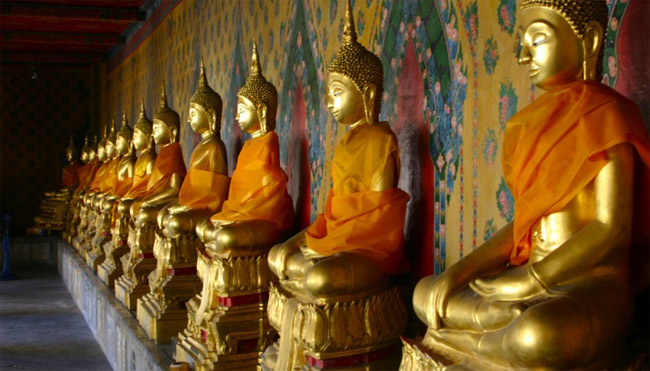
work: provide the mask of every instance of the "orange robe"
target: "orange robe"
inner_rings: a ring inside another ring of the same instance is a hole
[[[511,264],[520,265],[527,261],[531,252],[530,229],[542,216],[561,211],[579,192],[595,178],[608,161],[606,151],[620,143],[628,143],[634,146],[646,166],[650,165],[650,150],[647,133],[636,105],[605,85],[599,83],[579,81],[546,93],[511,118],[507,123],[502,154],[502,166],[506,182],[513,194],[515,201],[514,236],[515,245],[510,256]]]
[[[139,198],[143,197],[146,193],[148,184],[151,174],[147,174],[147,166],[148,162],[143,161],[143,155],[141,155],[136,162],[134,168],[134,172],[131,187],[123,197],[130,199]],[[153,158],[156,158],[155,152],[152,151]]]
[[[62,181],[62,187],[66,188],[74,186],[79,183],[79,173],[81,166],[77,164],[71,164],[66,166],[63,172]]]
[[[92,176],[93,168],[93,164],[89,163],[81,166],[78,171],[79,182],[77,183],[77,187],[78,189],[83,188],[88,181],[91,176]]]
[[[127,177],[121,180],[118,178],[113,192],[118,198],[122,198],[131,188],[133,183],[133,177]]]
[[[331,171],[333,183],[333,187],[328,196],[324,213],[319,215],[306,232],[307,247],[317,253],[327,256],[340,252],[359,253],[372,261],[386,273],[395,273],[402,258],[404,243],[404,224],[408,194],[398,188],[391,188],[381,192],[371,191],[373,174],[381,174],[387,166],[394,166],[387,161],[393,156],[397,161],[397,169],[399,169],[399,148],[394,134],[385,122],[371,125],[363,125],[350,130],[338,145],[334,155]],[[398,170],[395,175],[399,178]]]
[[[104,162],[99,165],[99,166],[94,176],[91,184],[90,187],[93,191],[98,191],[100,190],[100,186],[108,174],[107,169],[108,171],[108,162]]]
[[[228,190],[230,179],[227,175],[222,174],[209,170],[199,169],[194,167],[190,167],[179,192],[179,204],[197,210],[204,210],[212,212],[218,211],[228,196]],[[209,169],[217,168],[214,163],[202,164]],[[195,162],[194,156],[197,153],[196,148],[190,159],[190,165]],[[217,161],[217,156],[210,156],[210,161]]]
[[[119,158],[113,158],[108,164],[106,172],[106,175],[102,181],[99,186],[99,191],[103,193],[112,193],[114,190],[117,183],[117,166],[120,160]]]
[[[294,213],[292,200],[286,190],[287,176],[280,165],[279,156],[279,141],[276,132],[270,132],[263,136],[246,141],[238,157],[237,167],[233,173],[227,201],[223,205],[221,212],[213,215],[210,220],[244,221],[249,220],[263,220],[275,223],[278,231],[287,231],[293,224]]]
[[[153,170],[148,180],[146,193],[141,197],[148,197],[158,193],[170,185],[169,183],[173,174],[178,174],[184,177],[186,173],[186,169],[183,159],[182,151],[179,143],[172,143],[162,147],[156,159]]]

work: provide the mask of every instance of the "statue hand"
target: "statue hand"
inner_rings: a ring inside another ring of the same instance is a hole
[[[524,301],[536,296],[546,291],[544,286],[532,273],[530,264],[509,269],[495,279],[477,279],[470,283],[470,288],[479,295],[489,301]]]

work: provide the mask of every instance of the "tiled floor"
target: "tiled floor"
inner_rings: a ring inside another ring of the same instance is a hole
[[[0,281],[0,370],[90,370],[95,371],[112,370],[102,351],[86,324],[80,312],[62,282],[55,267],[42,267],[18,270],[18,281]]]

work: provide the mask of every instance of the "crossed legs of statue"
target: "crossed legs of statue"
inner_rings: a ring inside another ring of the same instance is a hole
[[[611,352],[610,348],[620,340],[631,317],[632,305],[628,291],[604,278],[594,283],[577,283],[554,288],[548,292],[523,301],[488,301],[468,287],[450,297],[441,328],[435,329],[430,327],[423,341],[424,345],[435,350],[435,343],[441,343],[466,354],[485,356],[502,365],[509,366],[535,365],[539,367],[562,368],[570,366],[573,361],[576,365],[593,363],[597,357]],[[433,303],[416,303],[416,310],[420,316],[424,309],[432,311]]]
[[[366,296],[369,290],[376,288],[387,282],[388,278],[377,266],[361,255],[350,253],[338,253],[332,256],[311,258],[306,256],[301,250],[297,249],[286,255],[281,263],[278,255],[284,253],[281,246],[275,246],[271,251],[269,255],[270,268],[281,280],[284,286],[297,293],[304,293],[314,298],[324,298],[333,299],[342,295]]]

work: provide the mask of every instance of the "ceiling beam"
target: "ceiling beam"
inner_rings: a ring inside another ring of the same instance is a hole
[[[127,23],[146,20],[146,13],[137,9],[117,8],[84,7],[76,6],[45,4],[21,3],[3,2],[0,5],[0,14],[4,16],[34,18],[48,18],[53,19],[104,21],[122,22]]]
[[[45,64],[88,64],[99,63],[102,59],[102,55],[92,54],[71,54],[49,53],[10,52],[3,52],[0,61],[3,63],[22,63]]]
[[[88,44],[97,45],[107,45],[111,46],[124,43],[124,37],[112,34],[100,34],[47,32],[7,31],[0,31],[0,41],[4,43],[48,43],[63,44],[84,45]]]

